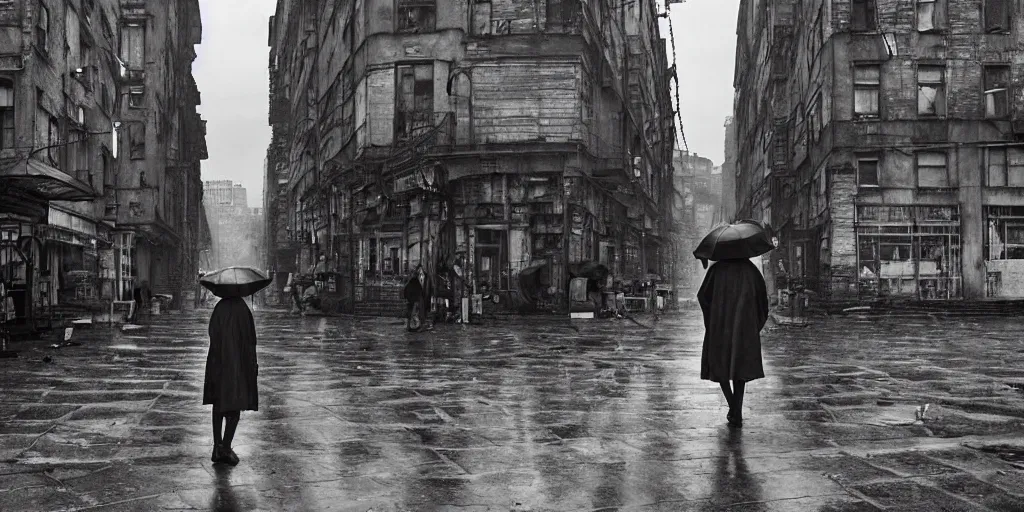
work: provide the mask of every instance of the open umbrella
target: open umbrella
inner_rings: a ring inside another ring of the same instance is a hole
[[[742,220],[734,223],[716,227],[704,238],[693,252],[694,256],[701,261],[705,269],[708,260],[717,261],[728,259],[747,259],[759,256],[769,252],[775,248],[771,238],[771,228],[766,222],[751,220]]]
[[[266,287],[272,282],[271,278],[261,271],[250,267],[235,266],[213,271],[200,278],[199,283],[220,298],[238,297],[246,297],[252,295]]]

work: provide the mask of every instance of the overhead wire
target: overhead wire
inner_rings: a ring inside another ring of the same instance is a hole
[[[674,32],[670,5],[666,5],[666,17],[668,24],[670,39],[670,43],[672,47],[672,53],[673,63],[672,68],[673,74],[672,78],[674,82],[675,102],[675,111],[679,128],[679,135],[685,151],[689,152],[688,144],[685,135],[681,113],[681,105],[679,89],[678,64],[677,57],[677,49],[674,36]]]

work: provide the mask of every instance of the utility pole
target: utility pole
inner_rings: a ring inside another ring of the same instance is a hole
[[[569,261],[570,257],[570,242],[571,238],[570,234],[571,226],[570,227],[571,215],[570,211],[571,205],[570,199],[571,191],[571,185],[568,176],[563,172],[563,186],[564,190],[563,209],[563,248],[564,270],[565,272],[563,280],[565,284],[565,304],[567,314],[571,312],[571,308],[570,285],[571,285]]]

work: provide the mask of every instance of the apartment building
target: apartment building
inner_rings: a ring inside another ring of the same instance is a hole
[[[1021,28],[1021,12],[1004,0],[810,0],[742,1],[739,15],[736,66],[737,202],[741,215],[768,219],[779,232],[780,246],[765,269],[768,276],[786,274],[825,296],[838,299],[883,297],[942,300],[1024,296],[1024,250],[1020,246],[1024,229],[1024,138],[1024,98],[1020,93],[1022,55],[1016,44]]]
[[[521,307],[518,275],[537,266],[551,289],[539,301],[557,303],[564,299],[563,283],[570,265],[588,261],[604,262],[623,281],[656,281],[668,267],[667,216],[674,128],[665,45],[659,31],[658,5],[652,0],[618,4],[562,1],[526,2],[331,0],[304,3],[281,0],[270,24],[271,115],[274,137],[268,152],[266,205],[270,265],[279,270],[304,269],[321,254],[330,268],[345,275],[353,302],[394,295],[406,275],[420,264],[431,271],[443,265],[463,267],[475,289],[501,290],[511,307]]]
[[[21,319],[60,305],[108,312],[110,301],[128,298],[138,281],[148,279],[156,290],[180,296],[180,279],[170,269],[187,268],[200,237],[198,215],[201,196],[198,161],[206,156],[201,124],[194,110],[199,97],[190,71],[201,32],[197,0],[161,1],[71,0],[15,0],[0,3],[0,105],[0,229],[3,233],[0,278],[14,291]],[[153,263],[153,254],[162,255],[172,261]],[[161,252],[150,249],[163,243]]]

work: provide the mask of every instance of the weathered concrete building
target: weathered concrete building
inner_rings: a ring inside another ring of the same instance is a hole
[[[673,179],[675,194],[673,205],[672,221],[675,227],[676,259],[677,268],[676,277],[679,296],[686,297],[694,296],[700,285],[704,275],[704,270],[700,262],[693,257],[692,253],[703,238],[721,219],[722,194],[722,168],[714,166],[712,160],[694,153],[676,150],[674,154],[674,172]]]
[[[901,297],[919,299],[946,299],[1024,296],[1024,256],[1018,248],[1024,211],[1024,180],[1019,170],[1024,158],[1024,97],[1019,88],[1024,72],[1024,55],[1019,49],[1022,13],[1003,0],[952,0],[901,2],[894,0],[744,1],[740,7],[735,83],[740,214],[765,218],[780,230],[780,250],[774,252],[768,275],[782,272],[831,298]]]
[[[231,266],[249,266],[264,269],[263,250],[264,242],[263,237],[264,223],[263,208],[249,208],[246,188],[229,180],[214,180],[204,182],[204,194],[203,201],[209,223],[212,242],[211,267],[206,270]]]
[[[148,279],[162,291],[174,291],[174,281],[169,271],[152,274],[145,240],[159,239],[157,225],[168,224],[170,230],[165,238],[175,262],[173,269],[186,265],[198,237],[199,223],[186,224],[186,217],[196,219],[201,192],[198,164],[202,136],[195,110],[199,97],[189,71],[201,30],[197,1],[19,0],[0,3],[0,160],[0,224],[4,233],[3,280],[17,291],[20,315],[60,305],[108,311],[110,301],[128,298],[139,278]],[[139,183],[144,172],[147,185]]]
[[[443,263],[467,269],[469,284],[506,292],[507,303],[517,305],[518,273],[540,265],[558,303],[568,262],[601,261],[623,280],[651,280],[667,270],[667,247],[663,250],[673,131],[665,41],[659,36],[657,4],[649,0],[609,7],[606,3],[547,1],[546,5],[514,0],[504,2],[336,0],[303,3],[281,0],[271,24],[271,124],[275,133],[268,155],[266,208],[269,220],[268,239],[271,263],[279,270],[305,269],[318,255],[326,256],[329,267],[346,275],[355,302],[393,295],[402,277],[419,264],[433,270]]]

